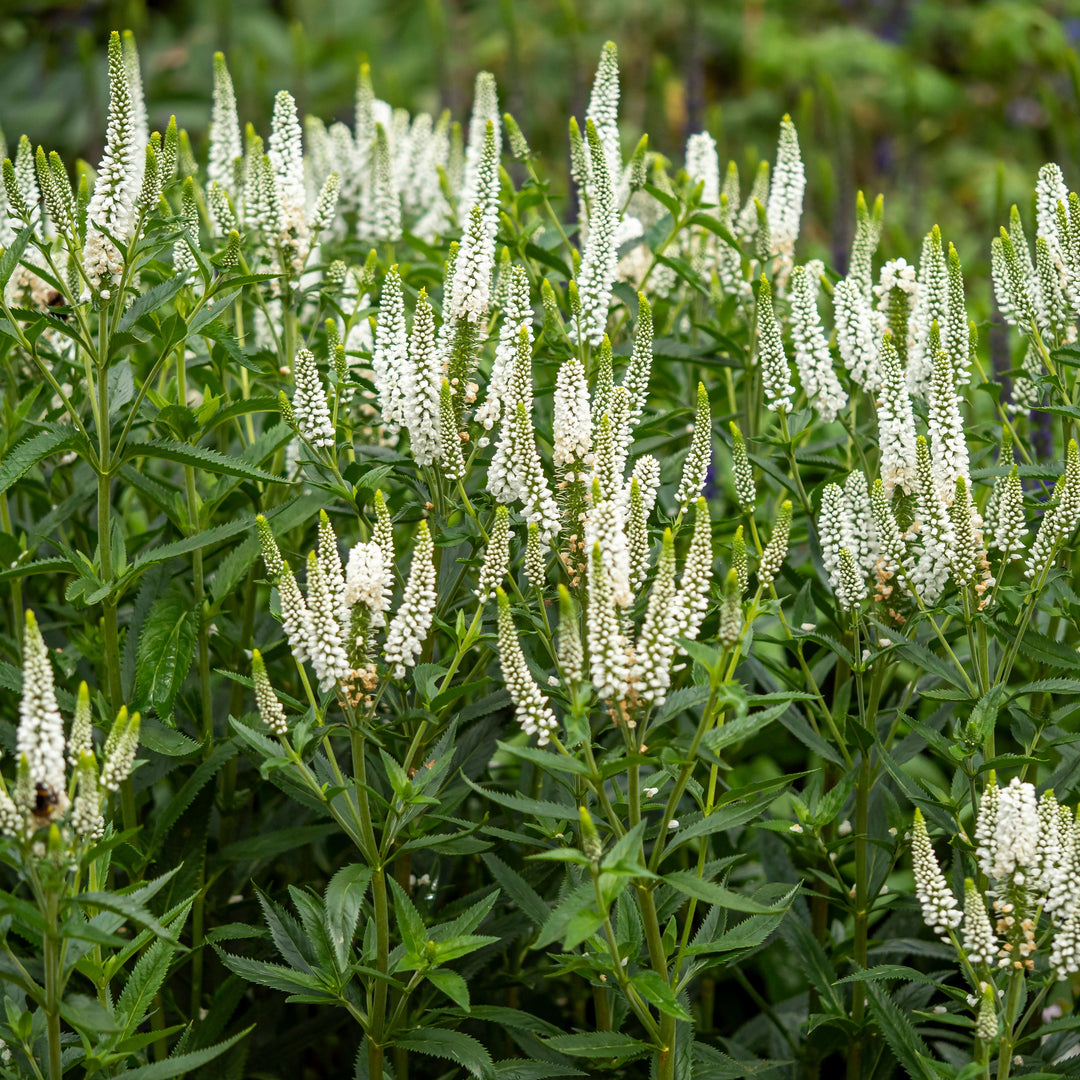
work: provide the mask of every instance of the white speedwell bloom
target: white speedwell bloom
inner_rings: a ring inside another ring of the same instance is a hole
[[[403,678],[407,670],[416,663],[432,624],[436,601],[436,573],[434,565],[434,544],[426,521],[421,521],[417,529],[411,567],[402,600],[388,629],[384,654],[395,678]]]

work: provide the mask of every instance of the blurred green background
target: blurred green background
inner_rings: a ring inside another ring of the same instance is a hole
[[[798,124],[809,174],[806,254],[819,253],[843,267],[856,188],[886,192],[886,254],[918,255],[918,236],[937,220],[971,267],[984,261],[992,231],[1013,200],[1027,211],[1036,170],[1045,160],[1058,159],[1074,187],[1080,146],[1080,80],[1074,46],[1080,43],[1080,0],[964,2],[776,0],[581,0],[172,0],[72,0],[66,3],[0,0],[0,120],[10,141],[25,131],[35,143],[97,161],[104,132],[106,35],[111,28],[131,27],[140,42],[152,121],[161,126],[173,111],[199,143],[208,119],[212,51],[227,52],[243,115],[265,130],[274,91],[291,88],[304,111],[350,121],[358,57],[370,59],[378,95],[413,110],[449,106],[462,118],[469,106],[473,74],[483,67],[496,73],[504,100],[541,153],[556,190],[566,186],[566,121],[571,111],[582,114],[600,46],[609,37],[619,44],[623,77],[622,129],[627,152],[643,130],[653,146],[679,161],[686,134],[706,126],[744,170],[761,155],[772,157],[779,116],[790,111]]]

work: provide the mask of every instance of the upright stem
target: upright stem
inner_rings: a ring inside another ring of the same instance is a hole
[[[198,643],[201,711],[204,754],[208,756],[212,750],[213,736],[213,709],[210,676],[208,631],[204,609],[205,593],[203,557],[201,549],[196,549],[192,554],[193,586],[196,610]],[[194,467],[185,464],[185,490],[189,535],[195,535],[200,529],[199,506]],[[177,385],[178,403],[182,408],[186,408],[186,367],[183,344],[177,353]]]
[[[60,963],[60,942],[57,925],[59,899],[55,890],[50,890],[47,895],[47,926],[44,938],[44,970],[45,982],[47,1035],[49,1058],[49,1080],[61,1080],[63,1072],[60,1021],[61,978]]]
[[[1008,1080],[1011,1070],[1013,1051],[1017,1032],[1013,1029],[1017,1021],[1017,1014],[1025,978],[1023,970],[1014,970],[1010,979],[1004,1015],[1004,1033],[1000,1043],[998,1061],[997,1080]]]
[[[100,578],[111,589],[104,599],[102,620],[108,697],[110,710],[115,717],[123,703],[120,649],[117,614],[118,598],[112,587],[114,574],[111,545],[111,487],[112,457],[108,371],[109,337],[107,308],[102,308],[99,314],[96,399],[96,417],[98,440],[98,542]],[[121,784],[121,809],[125,829],[134,829],[137,824],[133,789],[130,778]]]
[[[371,883],[376,930],[376,971],[385,977],[388,971],[389,943],[389,920],[385,873],[374,831],[368,794],[366,772],[366,755],[363,733],[354,728],[352,742],[353,772],[357,787],[357,798],[362,836],[368,851],[364,853],[372,872]],[[384,1052],[383,1041],[386,1016],[387,983],[385,978],[375,978],[369,1015],[368,1048],[368,1066],[369,1080],[382,1080]]]
[[[867,836],[869,794],[872,781],[869,749],[863,751],[855,792],[855,876],[854,961],[861,968],[865,969],[867,963],[868,927]],[[860,1080],[862,1073],[863,1038],[860,1031],[856,1037],[848,1063],[848,1080]],[[856,1026],[861,1028],[865,1015],[865,986],[857,981],[853,986],[852,999],[852,1019]]]

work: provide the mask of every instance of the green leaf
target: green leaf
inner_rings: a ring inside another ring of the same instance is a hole
[[[154,915],[132,896],[112,892],[94,891],[79,894],[74,901],[85,910],[98,909],[115,913],[151,931],[159,938],[175,946],[179,946],[179,942],[161,924]]]
[[[468,1013],[470,1007],[470,1002],[468,986],[464,978],[456,972],[447,969],[438,968],[426,971],[425,976],[429,981],[458,1005],[462,1009]]]
[[[548,905],[524,878],[495,855],[486,852],[481,856],[492,875],[503,890],[529,920],[539,927],[545,923],[550,913]]]
[[[681,893],[706,903],[719,905],[725,909],[757,914],[766,914],[775,913],[775,909],[760,904],[743,895],[718,884],[700,879],[694,872],[688,870],[671,872],[664,875],[663,882]]]
[[[438,1028],[428,1027],[416,1029],[395,1040],[395,1045],[400,1048],[456,1062],[481,1080],[488,1080],[494,1076],[493,1062],[487,1050],[475,1039],[463,1033]]]
[[[119,324],[119,332],[129,331],[145,314],[160,311],[186,283],[184,275],[174,275],[135,297],[124,313]]]
[[[167,974],[176,949],[159,939],[150,946],[136,964],[125,984],[117,1005],[117,1011],[122,1021],[121,1032],[123,1037],[130,1036],[145,1018]]]
[[[674,219],[678,220],[681,210],[681,205],[678,199],[674,196],[651,184],[644,184],[644,190],[664,206]]]
[[[108,1033],[113,1034],[120,1030],[114,1017],[97,999],[81,994],[70,994],[60,1004],[60,1014],[66,1022],[78,1031]]]
[[[702,227],[713,233],[725,241],[728,245],[736,250],[741,252],[741,247],[738,241],[728,229],[723,226],[719,220],[703,212],[698,212],[690,217],[688,224]]]
[[[142,629],[138,643],[136,689],[140,709],[152,707],[160,718],[167,720],[171,717],[173,704],[193,662],[198,633],[197,615],[177,592],[172,592],[153,602]]]
[[[900,979],[907,982],[938,986],[942,980],[925,974],[913,968],[903,965],[882,965],[875,968],[859,971],[854,974],[838,980],[838,984],[854,982],[865,982],[896,979]]]
[[[407,950],[419,957],[423,957],[428,938],[428,933],[423,921],[412,902],[399,883],[391,876],[390,881],[392,889],[397,926]]]
[[[304,846],[334,833],[338,827],[332,823],[304,826],[296,826],[264,833],[258,833],[246,839],[227,845],[218,855],[223,861],[262,861]],[[233,730],[239,730],[239,725],[235,725]]]
[[[229,970],[249,982],[290,994],[304,994],[321,989],[321,984],[317,976],[297,971],[284,965],[251,959],[226,953],[217,948],[218,955]]]
[[[463,776],[465,783],[476,792],[499,804],[522,813],[543,819],[560,820],[579,820],[580,815],[576,806],[529,798],[496,791],[474,784],[468,777]]]
[[[255,1025],[251,1025],[236,1035],[209,1047],[176,1055],[165,1060],[125,1071],[122,1075],[128,1080],[170,1080],[202,1066],[220,1056],[246,1036],[253,1030]]]
[[[143,569],[204,548],[240,533],[253,530],[254,524],[250,516],[201,531],[181,540],[150,549],[139,556],[134,564],[137,569]],[[256,556],[253,549],[252,559]]]
[[[643,998],[658,1008],[661,1012],[686,1022],[691,1022],[692,1017],[677,1000],[674,991],[663,977],[653,970],[647,969],[638,972],[631,978],[631,982]]]
[[[548,1047],[560,1053],[576,1057],[599,1058],[615,1058],[621,1060],[628,1060],[642,1056],[650,1051],[651,1047],[646,1043],[623,1033],[611,1031],[598,1031],[554,1036],[543,1040]]]
[[[51,454],[72,449],[81,443],[81,438],[73,428],[61,425],[57,425],[41,431],[13,447],[0,462],[0,495],[5,492],[36,464]]]
[[[168,832],[194,800],[198,793],[237,752],[237,745],[234,740],[230,739],[215,747],[209,758],[201,762],[184,783],[172,796],[164,808],[153,815],[153,831],[150,846],[151,851],[157,849]],[[140,739],[143,732],[140,728]]]
[[[34,231],[34,225],[27,225],[19,231],[8,247],[4,249],[3,254],[0,258],[0,293],[4,290],[9,280],[19,263],[26,245]]]
[[[502,751],[531,762],[547,772],[562,772],[588,776],[589,770],[585,764],[572,757],[525,745],[513,745],[499,741],[495,744]]]
[[[821,1003],[830,1014],[836,1016],[845,1016],[848,1012],[835,987],[836,974],[823,949],[801,918],[793,917],[785,921],[781,933],[801,970],[820,995]]]
[[[211,449],[167,439],[159,439],[141,443],[134,443],[129,446],[126,457],[146,457],[167,460],[215,473],[274,483],[287,483],[284,478],[252,465],[238,457],[225,455]]]
[[[900,1064],[915,1080],[939,1080],[939,1075],[931,1063],[933,1059],[929,1049],[918,1033],[905,1013],[899,1008],[885,989],[875,981],[868,981],[864,984],[872,1013],[885,1040]]]
[[[362,903],[371,875],[370,869],[359,864],[353,864],[341,868],[331,879],[327,887],[325,897],[326,925],[328,935],[341,969],[346,968],[351,945],[358,921]]]

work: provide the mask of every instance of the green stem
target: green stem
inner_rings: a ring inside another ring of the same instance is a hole
[[[376,931],[376,971],[383,977],[375,978],[369,1010],[368,1061],[369,1080],[383,1080],[384,1047],[382,1043],[385,1029],[387,1002],[387,985],[385,977],[388,973],[389,943],[389,919],[385,871],[379,856],[379,848],[373,828],[366,776],[366,752],[363,733],[354,729],[353,748],[353,772],[356,784],[361,833],[368,850],[366,854],[372,874],[371,884]]]
[[[1008,1080],[1011,1070],[1013,1051],[1018,1030],[1014,1027],[1025,978],[1024,971],[1013,971],[1010,979],[1004,1014],[1004,1033],[1000,1043],[998,1061],[997,1080]]]
[[[60,1005],[61,999],[60,940],[57,926],[59,899],[54,889],[47,893],[46,914],[47,925],[44,940],[45,1009],[46,1013],[50,1080],[61,1080],[63,1072],[60,1021]]]

